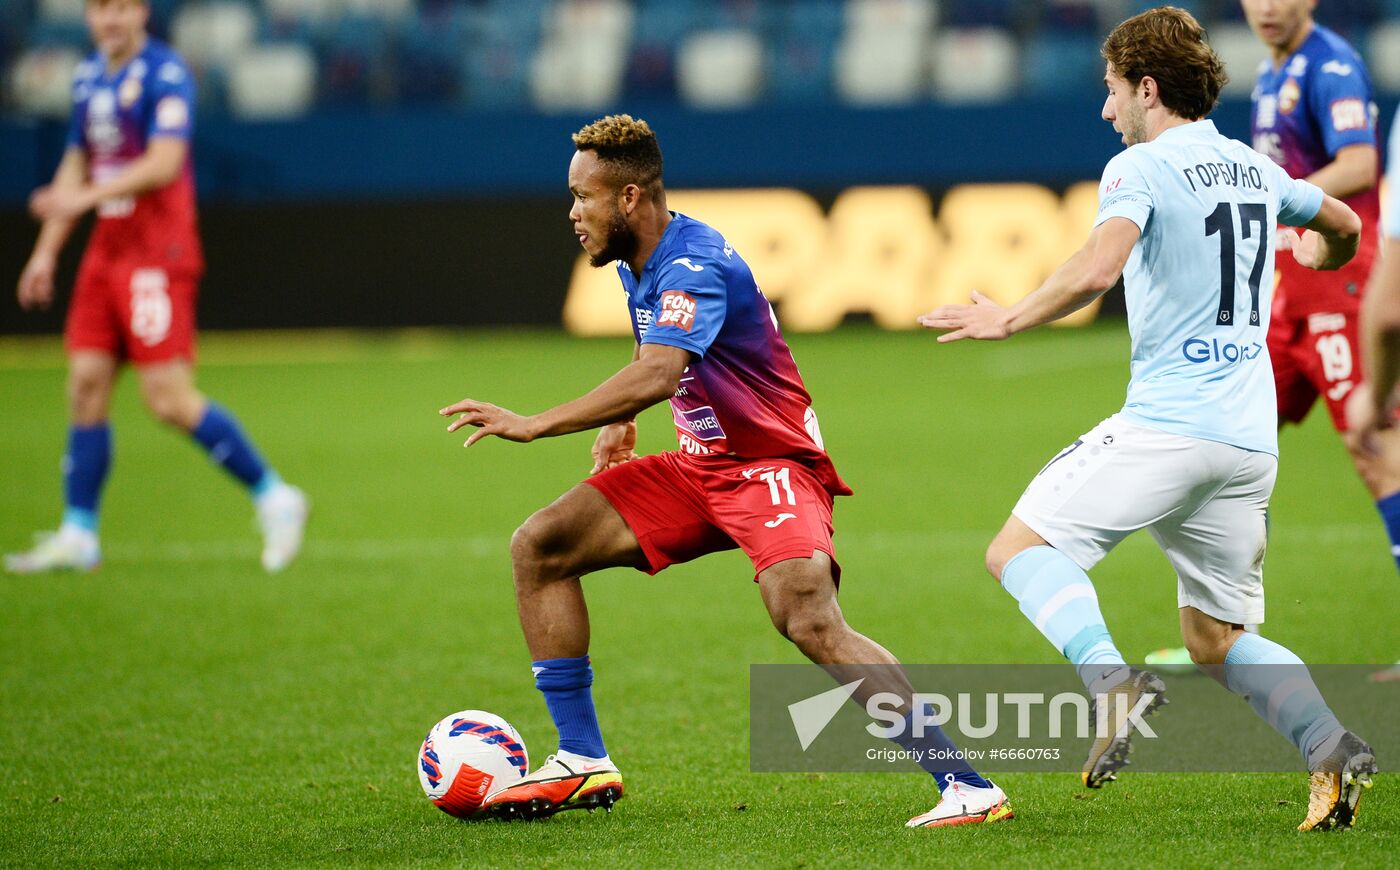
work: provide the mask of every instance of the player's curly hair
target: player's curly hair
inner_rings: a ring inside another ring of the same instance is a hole
[[[663,162],[661,151],[655,134],[646,122],[626,114],[608,115],[586,126],[571,136],[578,151],[592,151],[607,165],[614,184],[618,189],[627,184],[635,184],[655,194],[661,187]]]
[[[1228,78],[1223,64],[1208,43],[1203,27],[1188,11],[1177,7],[1163,6],[1139,14],[1121,23],[1109,35],[1102,46],[1102,55],[1118,75],[1135,86],[1145,77],[1151,77],[1158,83],[1161,102],[1176,115],[1192,120],[1203,118],[1212,110]]]

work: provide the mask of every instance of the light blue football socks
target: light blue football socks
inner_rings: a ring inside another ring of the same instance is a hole
[[[1245,633],[1233,644],[1226,657],[1224,671],[1226,686],[1232,692],[1244,698],[1262,719],[1296,745],[1311,770],[1315,761],[1326,753],[1343,732],[1342,726],[1324,701],[1305,664],[1293,653],[1281,645],[1255,634]]]
[[[1096,592],[1087,573],[1067,556],[1050,546],[1034,546],[1023,551],[1006,563],[1001,580],[1003,588],[1016,599],[1022,612],[1049,641],[1073,664],[1089,692],[1097,695],[1121,681],[1128,673],[1126,662],[1113,643],[1099,607]]]

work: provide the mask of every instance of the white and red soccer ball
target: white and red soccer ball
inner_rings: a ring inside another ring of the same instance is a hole
[[[450,815],[466,819],[476,814],[487,796],[521,779],[528,771],[528,759],[524,741],[513,727],[499,716],[481,710],[466,710],[445,717],[428,732],[418,756],[418,770],[421,786],[434,804]]]

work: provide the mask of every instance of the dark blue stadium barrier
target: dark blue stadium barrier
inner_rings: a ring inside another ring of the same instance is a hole
[[[1096,92],[1076,99],[1037,100],[986,106],[814,110],[790,108],[704,114],[667,105],[626,107],[656,127],[666,155],[668,184],[678,187],[789,186],[812,190],[835,190],[855,184],[911,183],[938,187],[969,181],[1032,181],[1053,185],[1097,178],[1105,162],[1122,146],[1099,114],[1102,99]],[[200,196],[206,201],[509,196],[564,196],[571,132],[601,114],[544,116],[531,113],[454,113],[437,110],[398,110],[384,113],[323,111],[298,121],[254,124],[214,118],[198,125],[196,148]],[[48,179],[63,147],[63,125],[10,120],[0,121],[0,207],[19,207],[34,187]],[[1214,116],[1223,133],[1248,139],[1248,105],[1235,100],[1218,108]],[[1382,107],[1388,119],[1394,108],[1394,99]]]
[[[210,122],[198,134],[202,224],[209,264],[200,303],[201,322],[209,328],[532,324],[557,326],[578,248],[567,224],[566,166],[573,150],[568,135],[592,117],[422,114],[319,116],[304,123],[256,125]],[[711,114],[636,110],[657,125],[666,152],[668,184],[673,188],[790,187],[811,191],[825,207],[842,190],[853,185],[911,183],[936,192],[970,181],[1031,181],[1058,189],[1099,175],[1104,163],[1122,146],[1098,116],[1095,101],[989,108]],[[63,146],[61,125],[0,122],[0,334],[58,332],[63,310],[27,315],[18,310],[12,289],[38,229],[22,207],[31,189],[48,178]],[[1230,135],[1247,136],[1247,106],[1234,103],[1216,111],[1217,126]],[[60,282],[65,301],[84,234],[81,230],[66,252]],[[1109,299],[1105,311],[1121,310],[1121,300]]]

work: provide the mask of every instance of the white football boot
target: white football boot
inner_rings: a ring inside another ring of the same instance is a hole
[[[280,483],[256,500],[257,519],[264,538],[264,546],[261,556],[261,563],[265,570],[275,573],[282,570],[295,559],[301,548],[310,506],[307,497],[299,488],[284,483]]]
[[[100,547],[96,533],[76,526],[65,525],[55,532],[37,534],[35,546],[29,551],[5,555],[4,564],[7,571],[17,574],[35,574],[71,570],[86,572],[95,570],[101,562]]]
[[[571,753],[551,754],[542,766],[516,782],[488,796],[482,807],[482,812],[505,820],[520,819],[529,820],[545,818],[561,811],[573,809],[603,809],[609,812],[624,793],[622,777],[610,758],[584,759]]]
[[[955,780],[943,791],[940,802],[929,811],[910,819],[905,826],[911,828],[921,828],[990,823],[1014,818],[1007,796],[1004,791],[993,783],[990,788],[971,787]]]

